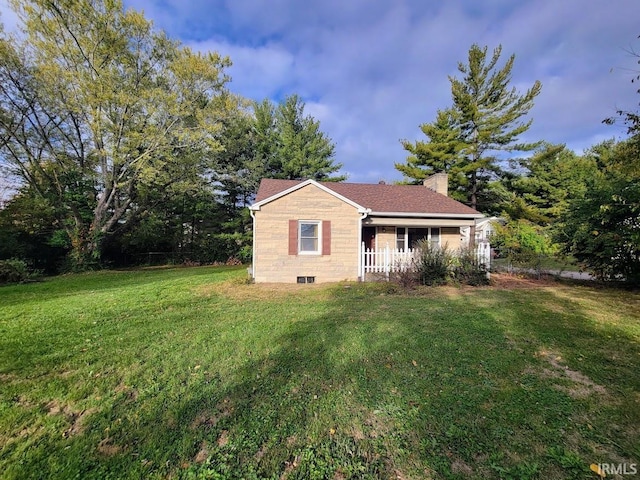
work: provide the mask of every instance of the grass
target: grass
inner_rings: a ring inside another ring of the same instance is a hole
[[[484,288],[439,287],[403,294],[389,284],[300,285],[272,286],[244,284],[245,269],[200,267],[95,273],[60,277],[40,283],[0,288],[0,477],[8,479],[51,478],[164,478],[211,479],[230,478],[569,479],[594,478],[589,463],[640,463],[640,293],[561,283],[530,284],[516,278],[496,276],[496,285]]]

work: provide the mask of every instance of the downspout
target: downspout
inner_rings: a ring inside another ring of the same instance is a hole
[[[358,255],[358,273],[357,277],[360,281],[364,281],[364,275],[362,261],[362,240],[363,220],[368,216],[371,211],[372,210],[368,209],[360,212],[359,213],[363,214],[359,217],[358,240],[358,245],[357,249]]]
[[[252,219],[252,257],[251,276],[254,281],[256,277],[255,271],[256,253],[256,218],[254,214],[254,210],[249,206],[250,215]]]

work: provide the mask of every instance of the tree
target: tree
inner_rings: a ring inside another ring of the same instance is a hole
[[[635,156],[635,149],[628,147],[638,141],[636,137],[620,143],[605,142],[592,148],[587,154],[595,161],[599,168],[590,178],[583,194],[573,199],[561,218],[558,239],[563,242],[565,251],[583,263],[603,280],[621,280],[640,286],[640,171],[627,169],[629,162],[637,161],[635,157],[629,158],[630,154]]]
[[[346,176],[333,176],[343,165],[334,163],[335,146],[331,141],[320,129],[320,123],[309,115],[304,115],[305,105],[297,95],[292,95],[285,98],[283,102],[275,106],[268,100],[254,104],[256,144],[256,158],[263,162],[265,175],[272,178],[293,179],[312,179],[324,181],[343,181]]]
[[[640,112],[620,109],[616,113],[626,125],[630,136],[627,140],[620,142],[608,141],[595,146],[587,154],[596,164],[599,170],[592,177],[584,194],[574,199],[562,219],[563,229],[558,232],[560,240],[564,242],[565,250],[587,265],[602,280],[622,280],[635,285],[640,285]],[[615,123],[617,117],[609,117],[602,122],[609,124]],[[640,74],[631,79],[633,83],[640,81]],[[640,56],[632,50],[632,55],[640,60]]]
[[[57,274],[69,249],[66,236],[57,221],[58,213],[48,200],[26,185],[0,209],[0,260],[17,259],[25,261],[30,268],[49,274]]]
[[[296,94],[285,98],[284,102],[279,104],[275,112],[275,127],[278,138],[275,161],[280,170],[280,177],[290,179],[305,179],[312,178],[316,180],[333,181],[343,181],[346,176],[330,177],[341,168],[343,164],[334,164],[335,146],[331,141],[320,129],[320,123],[309,115],[304,117],[304,104]]]
[[[396,168],[415,182],[433,172],[444,171],[451,174],[452,192],[458,192],[471,207],[485,209],[483,197],[491,180],[500,177],[502,173],[498,152],[531,151],[538,143],[518,143],[520,135],[527,131],[532,121],[521,120],[533,106],[533,100],[541,92],[541,84],[537,81],[523,94],[519,94],[515,88],[509,88],[515,56],[511,56],[500,69],[498,63],[502,50],[501,46],[494,49],[491,59],[487,59],[487,47],[482,48],[474,43],[468,53],[468,64],[459,63],[458,68],[463,78],[450,77],[453,107],[438,112],[435,123],[420,126],[430,141],[411,143],[405,140],[401,144],[412,154],[407,161],[407,165],[396,164]]]
[[[256,192],[262,177],[267,176],[265,169],[269,161],[270,150],[274,144],[273,133],[274,132],[272,106],[264,103],[255,104],[252,112],[242,99],[238,99],[238,108],[223,121],[223,125],[219,135],[219,139],[223,149],[216,153],[211,169],[212,178],[217,183],[221,196],[222,202],[229,211],[239,215],[238,209],[247,206],[251,201]],[[264,108],[268,109],[265,115]]]
[[[491,245],[496,251],[500,252],[500,256],[506,258],[510,263],[525,267],[540,269],[541,258],[555,253],[558,248],[552,244],[552,239],[546,230],[542,227],[522,218],[518,219],[513,219],[509,218],[506,224],[496,225],[496,229],[491,239]]]
[[[429,138],[429,142],[417,141],[413,143],[406,140],[401,140],[404,149],[412,153],[405,164],[396,164],[395,166],[405,177],[420,181],[435,173],[444,172],[449,173],[449,183],[455,187],[451,189],[451,196],[456,197],[461,200],[465,200],[463,192],[459,192],[456,187],[465,182],[463,178],[459,177],[460,172],[455,169],[465,145],[461,139],[462,135],[460,129],[456,123],[456,112],[452,109],[438,110],[436,119],[433,123],[420,125],[422,132]]]
[[[616,111],[616,115],[621,119],[628,129],[628,133],[632,136],[640,133],[640,111],[636,111],[620,109]],[[640,54],[632,49],[629,53],[638,60],[635,62],[640,66]],[[607,118],[602,122],[610,125],[616,123],[616,116]],[[633,83],[640,82],[640,73],[636,70],[637,75],[634,76],[631,81]],[[640,87],[635,91],[640,94]],[[638,36],[639,40],[640,36]]]
[[[253,102],[248,110],[242,99],[238,99],[238,108],[222,122],[223,126],[219,136],[223,149],[215,155],[211,174],[220,189],[222,201],[228,210],[239,216],[240,209],[252,201],[262,178],[299,179],[311,178],[324,181],[343,181],[345,176],[331,176],[343,166],[333,162],[335,147],[329,138],[321,131],[319,122],[311,117],[304,115],[304,104],[297,95],[291,95],[277,105],[267,99],[260,102]]]
[[[636,171],[640,171],[640,110],[630,110],[618,109],[615,116],[604,119],[603,122],[610,125],[614,124],[619,117],[627,127],[627,132],[630,136],[624,148],[628,150],[626,157],[626,163],[618,166],[630,172]],[[637,59],[636,62],[640,66],[640,54],[631,48],[630,54]],[[636,70],[636,75],[632,78],[631,82],[636,84],[640,83],[640,71]],[[635,91],[640,94],[640,87]]]
[[[516,168],[515,172],[508,172],[502,180],[505,191],[509,192],[506,199],[502,204],[502,209],[513,219],[525,219],[541,226],[546,226],[556,221],[566,210],[572,198],[578,197],[584,194],[588,180],[597,172],[597,166],[594,160],[587,156],[579,156],[562,145],[555,145],[544,143],[529,157],[511,161]]]
[[[11,4],[24,24],[26,38],[22,41],[3,34],[0,40],[0,160],[7,165],[39,194],[49,196],[71,243],[74,262],[80,268],[99,260],[103,239],[145,212],[145,202],[138,201],[145,190],[168,188],[186,171],[220,147],[216,137],[226,104],[224,68],[230,63],[216,54],[200,55],[180,46],[153,28],[143,15],[130,9],[125,12],[121,0],[12,0]]]

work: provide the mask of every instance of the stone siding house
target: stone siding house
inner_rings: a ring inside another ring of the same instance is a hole
[[[306,283],[365,280],[368,272],[379,271],[383,252],[399,255],[410,250],[420,238],[456,251],[462,244],[461,229],[474,226],[476,219],[484,217],[481,213],[447,196],[447,174],[437,174],[425,180],[424,185],[400,185],[345,183],[267,179],[262,179],[255,201],[250,207],[253,224],[253,261],[251,272],[255,282]]]

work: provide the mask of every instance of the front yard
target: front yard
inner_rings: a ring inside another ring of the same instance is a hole
[[[439,287],[398,294],[390,284],[357,284],[269,286],[244,284],[245,269],[198,267],[69,275],[35,284],[0,288],[0,470],[2,478],[235,478],[562,479],[597,478],[589,464],[640,464],[640,293],[560,283],[533,284],[518,278],[495,276],[494,286],[478,288]]]

